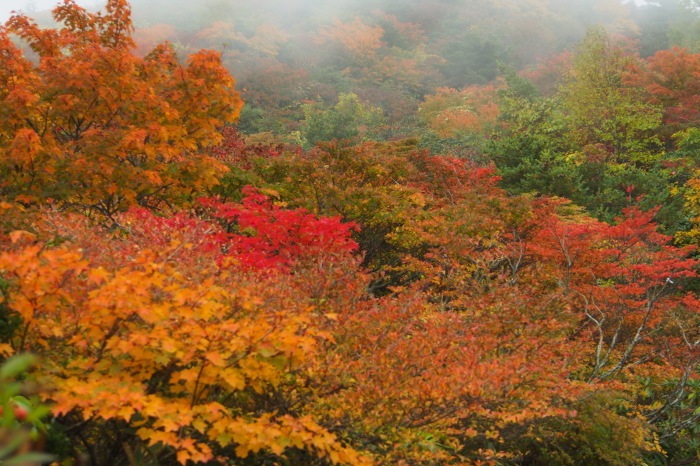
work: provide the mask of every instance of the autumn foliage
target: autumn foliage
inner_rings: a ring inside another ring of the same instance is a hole
[[[648,59],[646,67],[632,67],[627,79],[630,83],[646,90],[650,102],[663,105],[664,110],[664,135],[668,138],[679,130],[697,126],[699,119],[698,111],[700,84],[700,55],[678,47],[672,49],[660,51]]]
[[[114,233],[79,216],[46,212],[34,232],[12,232],[0,262],[11,291],[7,303],[23,322],[9,342],[12,352],[30,350],[46,358],[39,380],[52,389],[46,397],[58,419],[97,439],[97,453],[114,449],[111,428],[127,428],[129,449],[154,458],[202,461],[235,456],[283,455],[298,462],[322,457],[337,463],[441,461],[474,462],[516,457],[555,423],[566,425],[572,437],[548,438],[564,449],[579,441],[597,449],[596,439],[586,437],[591,419],[578,413],[594,394],[616,393],[630,402],[629,414],[608,413],[617,430],[635,429],[625,459],[658,449],[653,433],[634,417],[662,408],[634,398],[637,372],[652,377],[684,374],[697,363],[695,297],[678,293],[677,285],[694,276],[695,261],[656,232],[649,213],[631,211],[614,226],[596,222],[559,203],[521,198],[517,207],[484,174],[455,160],[432,159],[411,151],[395,157],[403,159],[402,189],[414,202],[394,205],[394,214],[428,204],[433,216],[397,216],[392,230],[383,230],[374,218],[343,210],[361,226],[297,209],[284,209],[250,187],[240,203],[203,198],[195,211],[159,217],[139,207],[116,216]],[[394,281],[393,294],[375,298],[368,294],[372,278],[360,269],[353,232],[362,244],[383,234],[394,255],[373,257],[372,266]],[[336,194],[335,201],[363,205],[365,196],[350,176]],[[362,237],[363,222],[374,238]],[[351,202],[336,196],[354,192]],[[671,404],[675,391],[660,400]]]
[[[242,104],[233,86],[235,82],[222,66],[217,52],[204,51],[191,55],[186,66],[181,65],[171,47],[161,44],[142,59],[134,56],[130,8],[125,1],[108,2],[105,14],[91,14],[69,1],[54,9],[55,19],[63,26],[59,29],[41,29],[26,16],[14,16],[0,32],[2,102],[0,136],[2,143],[2,193],[6,198],[27,204],[38,202],[49,197],[84,213],[109,217],[133,204],[156,209],[174,203],[186,203],[193,193],[215,184],[215,178],[226,168],[209,158],[199,155],[199,149],[220,142],[217,126],[235,121]],[[9,38],[12,33],[29,43],[35,57],[25,57]]]
[[[68,0],[53,10],[58,29],[43,29],[19,14],[0,29],[0,354],[0,381],[12,381],[12,391],[0,386],[0,439],[8,431],[23,449],[45,450],[64,465],[88,459],[92,464],[638,464],[697,455],[693,434],[700,424],[700,303],[698,299],[697,214],[687,213],[688,231],[675,237],[659,229],[660,208],[642,209],[643,199],[622,175],[646,176],[658,168],[674,178],[672,189],[691,213],[698,205],[697,175],[693,175],[695,56],[678,48],[644,60],[628,56],[594,29],[574,55],[566,54],[530,74],[535,84],[514,72],[498,83],[424,91],[412,121],[417,138],[395,138],[381,108],[350,92],[297,104],[303,113],[286,139],[269,132],[252,135],[234,127],[243,105],[219,54],[205,50],[183,57],[167,42],[147,52],[143,44],[176,32],[156,26],[140,32],[141,49],[134,44],[129,4],[121,0],[108,0],[104,13],[89,13]],[[331,46],[350,66],[332,79],[385,80],[416,96],[435,75],[420,74],[431,58],[412,48],[426,37],[418,25],[381,12],[369,19],[335,20],[310,39]],[[262,79],[248,93],[257,104],[285,103],[276,116],[293,120],[295,79],[309,75],[274,61],[287,37],[273,26],[240,31],[221,21],[192,35],[193,42],[231,40],[267,58],[259,63],[283,74]],[[626,204],[595,218],[583,205],[548,192],[584,173],[590,185],[570,185],[573,195],[599,183],[599,196],[624,192]],[[605,113],[593,122],[591,95],[606,94]],[[533,189],[515,189],[506,167],[518,170]],[[678,141],[679,155],[657,153],[659,142]],[[676,126],[684,131],[668,141],[651,132]],[[472,146],[463,151],[439,148],[451,141]],[[487,150],[503,150],[491,163]],[[553,95],[539,97],[535,83]],[[27,43],[27,54],[12,40]]]

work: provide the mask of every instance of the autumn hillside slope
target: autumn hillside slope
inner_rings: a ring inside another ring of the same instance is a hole
[[[0,32],[0,462],[111,465],[229,464],[233,465],[416,464],[572,465],[693,464],[700,460],[700,310],[697,243],[700,235],[699,116],[700,56],[687,48],[660,50],[643,57],[632,42],[601,27],[590,27],[571,52],[557,53],[534,68],[504,66],[476,82],[445,62],[407,53],[424,38],[421,27],[377,11],[383,25],[341,20],[319,28],[317,46],[327,45],[327,78],[315,101],[297,97],[291,86],[274,93],[243,91],[253,102],[246,111],[238,85],[225,66],[229,50],[191,52],[180,43],[149,44],[134,23],[126,0],[109,0],[102,12],[92,13],[67,0],[52,10],[56,27],[42,28],[25,15],[14,15]],[[240,57],[282,45],[263,40],[282,36],[267,28],[257,36],[237,35]],[[276,64],[258,83],[284,81],[291,69]],[[228,29],[220,24],[191,37],[215,37]],[[372,88],[396,100],[367,99]]]

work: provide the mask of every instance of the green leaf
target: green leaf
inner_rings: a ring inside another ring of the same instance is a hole
[[[38,464],[47,463],[51,462],[55,460],[54,456],[48,454],[35,452],[31,452],[17,457],[7,461],[2,462],[3,466],[18,465],[31,464],[35,463]]]
[[[27,370],[34,362],[36,358],[34,355],[26,353],[10,357],[0,369],[0,378],[5,379],[14,377]]]

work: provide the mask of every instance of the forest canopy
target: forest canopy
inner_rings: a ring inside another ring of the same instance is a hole
[[[700,457],[700,35],[700,4],[694,0],[664,0],[637,6],[615,0],[383,1],[109,1],[97,12],[63,0],[51,12],[15,13],[0,27],[0,463],[80,465],[262,464],[691,465]]]

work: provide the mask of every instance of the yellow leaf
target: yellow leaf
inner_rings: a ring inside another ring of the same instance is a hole
[[[12,354],[14,351],[12,347],[8,344],[0,344],[0,355],[4,356],[8,356]]]
[[[215,366],[218,367],[224,367],[226,366],[226,362],[219,352],[215,351],[212,351],[205,353],[205,358]]]
[[[161,342],[161,347],[164,351],[168,353],[172,353],[176,352],[177,348],[176,342],[174,340],[170,339],[166,339]]]
[[[233,369],[229,369],[221,372],[223,373],[221,375],[224,380],[232,389],[237,390],[243,389],[245,386],[245,378],[237,371]]]
[[[100,284],[105,282],[112,275],[102,267],[97,267],[99,268],[91,269],[88,273],[88,283],[93,284]]]
[[[271,343],[267,342],[262,342],[257,349],[257,353],[266,358],[276,356],[279,352]]]

